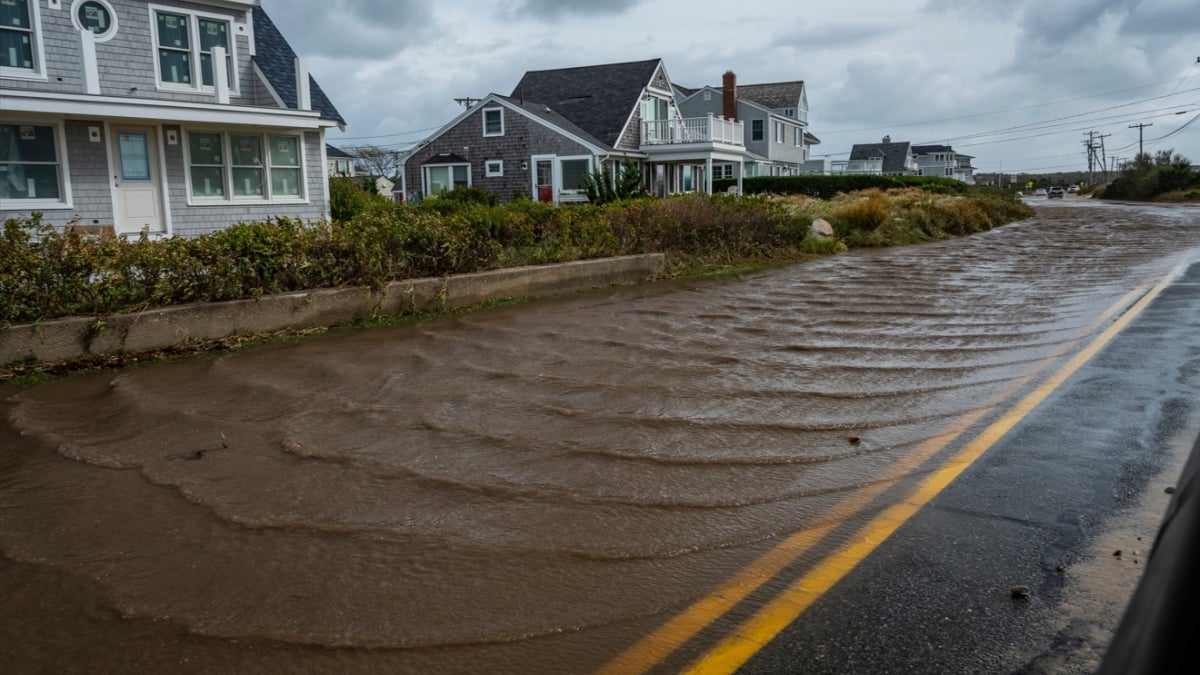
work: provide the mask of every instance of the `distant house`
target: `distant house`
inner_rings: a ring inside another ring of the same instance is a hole
[[[947,177],[962,181],[968,184],[974,184],[974,168],[970,162],[975,157],[955,152],[951,146],[945,145],[915,145],[912,149],[916,162],[918,175]]]
[[[328,216],[325,131],[346,123],[256,0],[0,0],[0,219],[43,213],[43,222],[62,228],[69,224],[124,235],[199,235],[239,222],[281,216],[316,220]]]
[[[710,115],[741,122],[745,132],[744,144],[751,157],[745,164],[746,176],[791,175],[805,172],[811,146],[821,142],[808,131],[808,103],[804,81],[793,81],[761,84],[739,85],[735,73],[728,71],[723,75],[721,87],[707,86],[695,89],[676,86],[675,93],[678,106],[685,117],[699,117]],[[718,177],[733,177],[736,168],[731,162],[718,166]]]
[[[355,159],[354,155],[339,148],[330,145],[326,145],[326,152],[328,172],[331,177],[343,176],[348,177],[354,177],[356,174]]]
[[[662,195],[692,191],[710,192],[716,166],[753,161],[745,146],[742,122],[707,115],[684,117],[676,103],[673,87],[661,59],[526,72],[509,95],[489,94],[416,146],[402,161],[400,193],[411,201],[461,185],[486,188],[506,200],[516,195],[556,203],[586,200],[585,177],[599,170],[606,180],[613,180],[627,160],[638,167],[649,191]]]
[[[854,144],[848,162],[836,167],[835,172],[855,174],[893,175],[916,175],[918,169],[915,156],[910,142],[892,142],[890,136],[885,136],[880,143]]]

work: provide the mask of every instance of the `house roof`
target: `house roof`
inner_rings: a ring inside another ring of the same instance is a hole
[[[253,11],[255,54],[252,58],[287,108],[298,109],[298,98],[295,80],[295,61],[297,55],[260,5],[255,5]],[[347,123],[314,79],[309,75],[310,96],[313,109],[319,112],[322,118],[336,121],[343,126]]]
[[[557,112],[547,104],[524,101],[496,94],[496,97],[505,101],[550,124],[578,137],[587,142],[595,145],[606,150],[612,149],[612,146],[603,142],[562,115]]]
[[[805,129],[804,136],[804,141],[806,145],[815,145],[821,143],[820,139],[810,132]]]
[[[934,153],[954,152],[953,147],[946,145],[912,145],[912,150],[915,155],[920,155]]]
[[[867,160],[877,157],[883,157],[882,171],[886,173],[891,172],[902,172],[906,170],[905,162],[910,150],[910,142],[890,142],[886,143],[854,144],[850,156],[850,161],[861,160]]]
[[[799,103],[803,94],[804,81],[792,81],[790,82],[768,83],[761,84],[737,85],[737,94],[740,99],[749,100],[771,109],[790,108],[796,107]]]
[[[608,147],[615,147],[644,90],[650,83],[662,60],[656,58],[649,60],[537,71],[527,71],[513,90],[511,97],[524,107],[527,102],[542,103]]]
[[[353,159],[354,155],[334,146],[326,144],[326,154],[327,158],[348,158]]]

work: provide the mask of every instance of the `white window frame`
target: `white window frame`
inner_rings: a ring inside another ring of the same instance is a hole
[[[503,166],[503,160],[485,160],[485,177],[501,177],[504,175]]]
[[[786,142],[786,125],[781,121],[774,121],[774,132],[776,136],[775,141],[777,143],[782,144]]]
[[[28,68],[7,66],[0,66],[0,77],[9,78],[47,80],[40,14],[40,0],[17,0],[17,2],[25,2],[30,14],[30,40],[32,67]],[[11,27],[6,30],[15,30]]]
[[[89,1],[95,2],[103,6],[108,13],[111,20],[111,24],[105,32],[101,33],[96,33],[94,38],[96,42],[100,43],[109,41],[114,38],[119,27],[119,23],[116,11],[107,0],[73,0],[70,10],[70,15],[72,23],[77,30],[81,31],[85,30],[78,17],[78,12],[81,5]]]
[[[198,128],[184,129],[184,171],[187,190],[187,202],[189,206],[212,206],[238,204],[309,204],[307,156],[304,134],[298,133],[281,132],[235,131]],[[219,166],[211,163],[195,164],[192,159],[191,134],[217,135],[221,140],[221,170],[223,195],[212,197],[195,194],[192,183],[192,166]],[[235,195],[233,181],[232,136],[256,136],[259,140],[263,177],[263,195]],[[298,166],[284,165],[277,167],[272,165],[269,143],[273,137],[287,137],[296,139]],[[274,195],[272,168],[291,170],[299,168],[298,195]]]
[[[796,147],[803,147],[803,129],[799,128],[795,128],[794,145]]]
[[[430,191],[430,181],[429,170],[434,168],[449,167],[449,186],[445,190],[451,190],[458,186],[454,182],[453,168],[460,166],[465,167],[467,180],[466,187],[471,187],[472,183],[472,171],[469,163],[461,162],[445,162],[447,163],[430,164],[422,165],[421,169],[422,185],[422,191],[424,195],[428,197],[437,194]]]
[[[505,127],[504,108],[500,107],[485,108],[481,111],[482,127],[483,137],[500,137],[505,135]],[[494,112],[499,114],[499,132],[489,132],[488,127],[488,120],[489,114]]]
[[[34,126],[51,128],[54,135],[57,173],[59,192],[59,197],[52,199],[16,199],[12,198],[0,199],[0,210],[24,210],[69,209],[73,208],[65,129],[61,122],[14,120],[4,119],[2,124],[14,126]],[[0,180],[6,180],[8,175],[0,176]]]
[[[563,162],[586,161],[587,166],[585,175],[591,174],[595,169],[595,163],[592,155],[575,155],[573,156],[556,156],[554,164],[556,192],[561,195],[585,194],[586,190],[582,187],[566,189],[563,178]]]
[[[214,93],[217,76],[214,64],[213,85],[203,85],[199,25],[199,19],[221,22],[227,24],[228,45],[226,49],[229,77],[229,91],[233,94],[239,93],[239,82],[235,26],[232,16],[199,11],[171,6],[153,4],[149,6],[149,15],[156,86],[159,90]],[[160,46],[157,17],[159,13],[187,16],[189,20],[189,48],[191,84],[187,84],[163,81],[160,60]]]

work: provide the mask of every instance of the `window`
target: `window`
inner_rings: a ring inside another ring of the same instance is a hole
[[[803,133],[802,129],[796,129],[794,135],[794,143],[795,147],[803,147]]]
[[[424,167],[426,195],[431,195],[460,186],[470,186],[469,164],[454,164],[452,165],[428,165]]]
[[[764,138],[764,120],[758,119],[756,120],[752,120],[751,125],[752,135],[750,140],[757,141],[762,141]]]
[[[785,143],[786,137],[786,129],[783,123],[778,121],[774,123],[775,135],[775,141],[778,143]]]
[[[589,172],[591,163],[589,159],[584,158],[582,159],[563,159],[560,163],[561,168],[562,188],[563,191],[581,191],[584,189],[585,179]]]
[[[78,30],[92,32],[98,41],[106,41],[114,36],[117,26],[116,15],[107,0],[75,0],[72,15],[73,22]]]
[[[485,175],[489,177],[498,177],[503,176],[503,160],[488,160],[485,164]]]
[[[57,130],[54,126],[42,125],[0,124],[0,200],[25,200],[56,204],[65,201],[62,197],[61,162],[58,152]]]
[[[502,108],[490,108],[483,110],[483,134],[485,137],[494,136],[504,136],[504,117]]]
[[[334,160],[334,172],[339,175],[349,176],[350,172],[350,162],[344,159]]]
[[[227,200],[231,194],[233,200],[287,200],[302,199],[304,178],[301,160],[301,142],[299,136],[264,134],[232,134],[209,132],[190,132],[187,138],[190,193],[195,200]]]
[[[41,46],[39,36],[40,24],[37,4],[36,0],[0,0],[0,75],[16,77],[40,77],[42,73]]]
[[[733,164],[713,164],[713,179],[729,178],[733,178]]]
[[[227,56],[225,65],[231,90],[236,88],[233,65],[235,59],[230,38],[230,21],[218,17],[162,11],[154,11],[159,82],[165,85],[192,88],[211,87],[215,84],[212,50],[217,47],[224,48]]]

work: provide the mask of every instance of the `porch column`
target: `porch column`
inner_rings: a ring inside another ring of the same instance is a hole
[[[744,169],[745,165],[744,158],[740,158],[739,163],[737,181],[738,195],[740,196],[744,194],[743,185]]]
[[[713,162],[711,156],[706,158],[705,163],[705,172],[706,190],[707,194],[712,195],[713,193],[713,169],[712,171]]]

